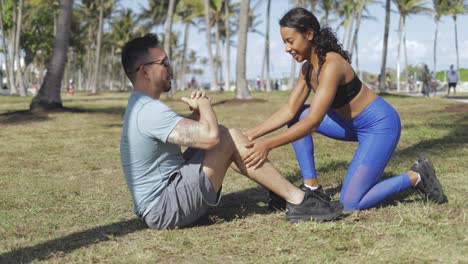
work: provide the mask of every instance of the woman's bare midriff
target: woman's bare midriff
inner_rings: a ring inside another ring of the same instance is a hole
[[[351,120],[357,116],[371,103],[375,100],[378,96],[364,84],[363,83],[360,91],[356,97],[352,99],[349,103],[340,108],[333,110],[345,118],[349,120]]]

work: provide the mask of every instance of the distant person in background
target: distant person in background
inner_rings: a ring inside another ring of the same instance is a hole
[[[422,72],[422,78],[421,76],[422,86],[422,92],[424,95],[429,97],[430,87],[431,74],[430,73],[427,64],[424,64]]]
[[[194,90],[198,89],[198,85],[195,77],[192,77],[190,84],[190,88],[192,89],[196,89]]]
[[[455,70],[453,65],[450,65],[450,69],[448,71],[448,97],[450,94],[450,90],[453,86],[454,96],[456,93],[456,87],[459,79],[458,72]]]
[[[69,94],[74,95],[75,91],[74,87],[74,83],[73,79],[70,79],[69,81],[69,85],[67,91]]]

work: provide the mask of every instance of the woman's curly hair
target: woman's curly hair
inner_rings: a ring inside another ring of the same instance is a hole
[[[335,52],[339,54],[349,63],[351,63],[351,56],[348,52],[344,50],[341,44],[339,44],[335,33],[328,27],[321,27],[316,17],[309,11],[300,7],[296,7],[287,12],[279,21],[279,25],[282,27],[286,27],[293,28],[299,32],[305,34],[308,30],[312,30],[314,34],[314,38],[311,42],[319,59],[319,72],[326,59],[326,54],[329,52]]]

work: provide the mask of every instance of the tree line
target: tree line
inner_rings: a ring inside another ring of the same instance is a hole
[[[1,73],[11,94],[25,96],[31,84],[41,84],[39,92],[32,101],[39,105],[46,105],[50,108],[61,107],[60,89],[72,85],[77,89],[95,94],[100,90],[128,90],[128,84],[119,59],[122,46],[131,38],[150,32],[160,32],[161,39],[174,69],[176,90],[187,89],[187,76],[204,74],[203,69],[198,66],[208,64],[210,73],[210,89],[216,91],[229,88],[232,83],[236,86],[236,98],[245,99],[251,98],[246,78],[246,52],[248,31],[261,34],[265,40],[261,73],[265,91],[271,91],[270,78],[269,26],[271,8],[275,8],[275,1],[267,0],[168,0],[148,1],[147,5],[136,12],[124,5],[123,0],[0,0],[0,25],[1,43],[4,65]],[[454,35],[457,60],[456,66],[459,70],[459,58],[457,28],[457,17],[468,10],[466,1],[460,0],[386,0],[382,2],[375,0],[290,0],[294,4],[307,8],[317,15],[323,25],[331,25],[342,30],[344,36],[339,36],[344,48],[353,55],[355,66],[359,72],[358,43],[359,29],[363,20],[373,18],[369,11],[370,5],[381,5],[386,11],[385,26],[383,30],[383,47],[379,89],[385,90],[386,62],[391,7],[395,6],[399,13],[397,81],[399,90],[401,70],[400,57],[402,52],[405,70],[409,68],[406,49],[406,18],[415,15],[428,14],[433,16],[435,25],[433,57],[433,68],[436,73],[438,24],[443,16],[452,16],[454,24]],[[189,30],[195,26],[206,40],[208,57],[204,58],[190,47]],[[292,89],[296,76],[296,63],[291,58],[291,73],[288,85]],[[236,52],[236,75],[232,81],[230,52]],[[263,19],[267,27],[263,30],[258,28]],[[174,25],[179,26],[181,32],[174,30]]]

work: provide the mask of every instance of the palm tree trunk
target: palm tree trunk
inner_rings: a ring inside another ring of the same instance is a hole
[[[384,39],[383,44],[382,61],[380,75],[379,85],[379,89],[382,93],[386,91],[385,78],[386,80],[386,62],[388,43],[388,39],[390,23],[390,0],[386,0],[386,13],[385,22]]]
[[[12,13],[13,23],[11,30],[10,28],[9,37],[9,47],[10,47],[12,51],[10,59],[10,64],[8,65],[9,69],[10,89],[10,93],[15,95],[19,93],[18,92],[16,84],[15,72],[16,56],[16,48],[15,50],[16,44],[16,36],[15,38],[16,30],[16,22],[17,18],[16,14],[16,5],[17,1],[13,1],[13,15]]]
[[[97,36],[97,41],[96,50],[94,74],[92,86],[91,88],[92,94],[96,94],[99,86],[100,86],[100,63],[102,40],[103,25],[104,13],[104,2],[105,1],[101,0],[99,2],[100,7],[99,8],[99,20]]]
[[[454,26],[455,39],[456,55],[457,71],[459,75],[459,55],[458,42],[457,25],[457,16],[455,15],[453,16]]]
[[[92,77],[93,70],[93,66],[91,62],[92,60],[91,56],[92,50],[90,49],[89,48],[86,52],[85,58],[86,62],[85,61],[86,65],[84,73],[85,81],[85,89],[86,91],[90,91],[91,89],[92,80],[93,76]],[[93,36],[92,31],[93,33],[93,26],[89,25],[91,26],[88,26],[88,39],[91,40],[92,40]]]
[[[169,6],[168,10],[167,19],[165,27],[165,36],[164,49],[167,55],[170,59],[172,59],[171,42],[171,37],[173,20],[175,5],[175,0],[170,0],[169,2]]]
[[[329,11],[327,10],[326,9],[325,14],[323,18],[323,25],[328,25],[328,23]]]
[[[401,45],[402,40],[403,22],[403,17],[404,16],[400,15],[399,25],[398,34],[398,40],[397,59],[397,73],[396,71],[397,77],[397,92],[400,92],[400,71],[401,71],[400,67],[400,63]]]
[[[248,20],[249,8],[250,0],[242,0],[241,4],[239,22],[239,30],[237,58],[236,69],[236,99],[250,99],[252,98],[248,89],[246,77],[246,60],[247,40]]]
[[[262,68],[262,75],[261,80],[265,82],[265,86],[264,87],[266,92],[271,92],[270,73],[270,18],[271,0],[268,0],[267,5],[266,21],[265,38],[265,51],[263,63]],[[266,80],[263,75],[264,73],[264,68],[266,68]]]
[[[186,78],[187,58],[188,42],[189,38],[190,22],[187,22],[185,25],[184,36],[184,40],[182,54],[182,59],[180,68],[181,68],[180,78],[179,85],[180,89],[184,90],[187,88],[186,83],[187,85]]]
[[[408,58],[407,54],[406,37],[406,25],[405,27],[406,22],[406,18],[404,15],[403,20],[403,30],[402,28],[403,40],[404,58],[405,72],[405,76],[407,85],[406,88],[406,92],[409,92],[409,77]]]
[[[358,44],[356,41],[354,48],[355,46],[355,57],[356,69],[359,74],[359,77],[362,81],[362,72],[360,71],[359,64],[359,57],[358,48]]]
[[[311,11],[314,15],[316,11],[317,0],[310,0]]]
[[[16,24],[15,45],[15,59],[17,66],[16,75],[16,79],[20,96],[26,96],[26,91],[22,72],[21,68],[20,57],[20,37],[22,28],[23,8],[23,0],[20,0],[17,9],[18,12]]]
[[[116,46],[112,45],[111,50],[110,60],[109,75],[109,80],[110,78],[109,83],[110,81],[109,86],[111,91],[115,90],[114,89],[114,76],[115,76],[113,67],[115,62],[115,47]]]
[[[226,37],[225,56],[226,54],[225,63],[225,87],[226,91],[230,90],[230,40],[229,19],[229,0],[225,0],[225,17],[224,21],[225,25]]]
[[[293,89],[295,85],[296,69],[296,62],[292,57],[291,61],[291,65],[290,76],[288,83],[288,90],[292,90]]]
[[[168,9],[167,18],[165,26],[165,32],[164,49],[169,59],[172,59],[171,41],[172,29],[173,20],[175,7],[175,0],[170,0]],[[177,82],[175,82],[174,85],[174,89],[172,89],[167,93],[166,94],[167,98],[172,98],[174,93],[177,89]],[[177,71],[172,72],[177,74]],[[177,77],[175,76],[174,80],[176,80]],[[175,67],[174,63],[172,67]]]
[[[81,67],[78,71],[78,82],[77,84],[78,88],[77,86],[78,91],[82,91],[83,89],[82,75],[83,75]]]
[[[352,34],[353,30],[355,14],[352,14],[348,23],[348,26],[347,31],[348,29],[346,44],[346,50],[352,53],[353,50],[352,49],[351,44],[352,46],[352,41],[351,41],[353,38]]]
[[[10,67],[11,63],[8,45],[7,42],[7,34],[4,29],[3,24],[4,26],[3,19],[3,12],[0,12],[0,32],[2,36],[2,45],[3,47],[2,52],[4,56],[5,62],[7,85],[10,89],[10,91],[11,95],[14,88],[14,81],[13,73],[10,71],[12,70]],[[0,10],[3,10],[3,5],[1,0],[0,3]]]
[[[60,0],[60,12],[58,22],[57,33],[54,42],[53,51],[48,66],[47,72],[38,94],[33,98],[29,109],[34,112],[37,111],[46,111],[64,107],[61,100],[60,87],[61,81],[63,77],[64,67],[66,62],[70,31],[73,4],[73,0]]]
[[[439,22],[436,18],[435,24],[436,24],[434,36],[434,42],[433,59],[433,68],[434,72],[436,72],[437,58],[437,54],[436,56],[437,50],[437,44],[438,28]]]
[[[219,20],[217,19],[215,19],[215,24],[214,22],[215,28],[215,64],[217,76],[216,81],[217,79],[217,84],[221,77],[217,75],[219,74],[221,75],[221,65],[222,63],[221,58],[220,39],[219,24]]]
[[[210,89],[214,91],[217,91],[218,89],[216,77],[216,70],[215,65],[213,59],[212,49],[211,42],[211,25],[209,11],[209,0],[205,0],[204,2],[205,12],[206,32],[207,43],[208,53],[208,59],[210,67],[211,73],[211,80]]]
[[[353,39],[352,44],[349,50],[352,55],[353,50],[357,50],[356,51],[356,57],[358,49],[357,48],[355,49],[355,48],[357,45],[358,36],[362,17],[363,9],[364,11],[365,0],[360,0],[360,7],[358,12],[357,17],[355,28],[355,31],[353,35]]]

